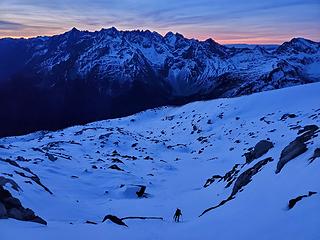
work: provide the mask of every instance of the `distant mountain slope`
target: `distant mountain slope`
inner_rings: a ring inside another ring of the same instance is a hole
[[[106,29],[96,32],[80,31],[75,28],[63,34],[51,37],[41,37],[30,39],[0,39],[0,107],[4,113],[1,119],[0,136],[24,133],[32,130],[53,129],[103,119],[127,115],[147,108],[170,104],[179,104],[196,100],[223,97],[232,97],[267,90],[319,81],[319,73],[311,74],[305,69],[315,69],[308,66],[320,62],[320,44],[301,38],[292,39],[271,51],[259,46],[252,48],[229,48],[219,44],[211,39],[204,41],[184,38],[181,34],[169,32],[164,37],[155,32],[145,31],[119,31],[114,28]]]
[[[256,47],[261,47],[267,50],[268,51],[272,51],[279,47],[279,45],[275,44],[225,44],[224,46],[231,48],[242,48],[240,49],[247,48],[252,49]]]
[[[314,240],[319,239],[320,185],[319,181],[320,161],[320,83],[306,85],[254,94],[237,98],[195,102],[179,107],[165,107],[149,110],[124,118],[96,122],[82,126],[76,126],[54,132],[38,132],[23,136],[0,139],[0,189],[8,190],[13,197],[19,199],[23,207],[31,209],[47,222],[47,226],[14,220],[21,217],[20,211],[11,207],[19,201],[0,195],[0,216],[11,219],[0,219],[1,239],[49,239],[133,239],[201,239],[248,240],[263,239],[307,239]],[[108,221],[102,222],[105,216],[110,214],[119,217],[161,217],[165,219],[123,219],[127,227],[117,225],[117,218],[107,216]],[[173,215],[177,207],[182,210],[182,223],[173,223]]]

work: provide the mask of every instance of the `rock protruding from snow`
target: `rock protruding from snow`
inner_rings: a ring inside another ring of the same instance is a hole
[[[274,160],[270,157],[260,161],[257,163],[252,167],[248,169],[241,174],[239,176],[236,180],[232,191],[231,196],[235,196],[241,189],[249,183],[250,183],[253,176],[259,172],[261,168],[269,162],[273,161]]]
[[[273,158],[270,157],[260,161],[253,166],[242,173],[237,178],[235,182],[231,193],[227,199],[222,200],[219,204],[209,208],[203,211],[200,216],[201,216],[208,212],[221,206],[234,199],[237,193],[242,190],[244,186],[245,186],[251,182],[253,176],[259,172],[263,166],[267,164],[269,162],[273,161]]]
[[[8,182],[11,185],[12,189],[16,190],[17,191],[21,190],[20,189],[19,185],[13,180],[11,179],[6,178],[2,176],[0,176],[0,186],[5,186]]]
[[[262,140],[256,144],[252,150],[244,154],[246,158],[246,163],[250,163],[254,160],[262,156],[268,152],[272,147],[273,149],[274,144],[271,142],[267,140]]]
[[[32,210],[28,208],[24,208],[19,200],[19,199],[13,197],[9,191],[3,188],[5,187],[1,186],[0,187],[0,218],[12,218],[23,221],[28,221],[37,223],[47,225],[47,222],[40,217],[35,215],[35,214]]]
[[[288,119],[289,118],[293,118],[297,117],[296,114],[291,113],[287,113],[283,115],[282,116],[280,120],[284,121]]]
[[[318,129],[318,126],[314,125],[308,125],[303,128],[303,129],[299,130],[298,134],[302,134],[299,136],[282,150],[281,154],[280,159],[277,165],[276,173],[279,173],[286,164],[293,159],[304,153],[308,150],[306,142],[310,140],[310,139],[314,137]]]
[[[320,148],[316,148],[314,151],[313,155],[310,159],[310,163],[312,163],[316,158],[320,158]]]
[[[102,222],[106,222],[104,221],[109,220],[114,223],[118,225],[120,225],[128,227],[123,221],[121,221],[123,220],[118,217],[117,216],[108,214],[109,215],[107,215],[103,218]]]
[[[304,198],[310,197],[311,196],[317,193],[317,192],[308,191],[310,192],[308,194],[299,196],[293,199],[289,200],[288,207],[290,209],[292,209],[296,204],[296,203],[300,201]]]

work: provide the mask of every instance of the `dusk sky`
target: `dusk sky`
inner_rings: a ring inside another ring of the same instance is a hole
[[[316,41],[320,41],[320,0],[268,0],[262,1],[254,0],[144,0],[22,0],[0,0],[0,37],[29,37],[41,35],[50,35],[59,34],[68,30],[75,26],[79,29],[92,31],[113,26],[121,30],[146,29],[164,34],[169,31],[182,33],[185,37],[201,39],[212,38],[221,43],[279,43],[295,37],[304,37]]]

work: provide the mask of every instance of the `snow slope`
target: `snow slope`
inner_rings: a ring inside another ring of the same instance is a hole
[[[309,159],[320,145],[320,138],[316,133],[307,142],[307,151],[288,162],[279,173],[275,173],[282,150],[298,136],[298,131],[307,125],[320,125],[320,83],[306,85],[271,91],[230,99],[221,99],[191,103],[180,107],[165,107],[146,111],[124,118],[96,122],[82,126],[76,126],[55,132],[38,132],[19,137],[0,138],[0,158],[14,160],[21,167],[28,167],[53,194],[51,194],[42,187],[18,174],[17,171],[30,175],[26,170],[0,160],[0,176],[12,179],[20,186],[21,191],[16,191],[8,184],[4,185],[12,195],[20,199],[24,207],[29,207],[48,222],[47,226],[10,219],[0,219],[1,239],[125,239],[319,239],[320,186],[319,181],[320,157],[311,163]],[[200,216],[202,212],[228,198],[233,190],[241,174],[269,156],[274,160],[269,161],[252,177],[250,182],[234,195],[234,199]],[[262,156],[246,164],[245,153],[261,140],[268,140],[275,146]],[[108,221],[100,223],[106,214],[112,214],[119,217],[132,216],[150,216],[163,217],[165,220],[126,220],[127,228]],[[287,206],[289,200],[308,193],[310,190],[317,193],[298,202],[292,209],[288,210]],[[205,188],[204,186],[208,179],[215,175],[224,176],[227,172],[231,173],[231,181],[215,181]],[[175,224],[171,218],[177,206],[182,209],[183,221]],[[140,188],[136,185],[146,185],[146,196],[139,199],[135,193]],[[238,163],[237,174],[229,171]],[[84,223],[92,220],[96,225]],[[119,170],[110,167],[115,164]],[[285,117],[287,113],[295,115]]]

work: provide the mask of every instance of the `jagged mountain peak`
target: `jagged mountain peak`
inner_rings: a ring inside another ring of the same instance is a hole
[[[75,27],[72,28],[61,35],[60,34],[56,35],[57,37],[64,36],[69,36],[67,37],[74,36],[78,36],[80,34],[85,32],[86,31],[81,31]]]
[[[220,44],[215,41],[211,38],[207,38],[209,39],[204,40],[205,43],[217,45],[217,44],[220,45]]]
[[[167,38],[175,37],[178,38],[183,38],[185,37],[181,34],[177,32],[175,33],[174,33],[171,31],[170,31],[166,33],[164,37]]]
[[[116,27],[112,26],[112,27],[105,29],[103,27],[103,30],[113,32],[119,32],[119,31]]]
[[[289,41],[284,43],[278,47],[277,52],[286,54],[287,53],[294,53],[296,54],[300,52],[313,54],[318,52],[320,47],[320,44],[316,42],[304,38],[298,37],[300,38],[294,38]]]
[[[177,33],[170,32],[166,33],[164,37],[167,43],[171,45],[173,45],[177,42],[182,40],[183,41],[188,40],[190,39],[186,39],[182,34],[178,33]]]
[[[80,32],[80,30],[79,30],[75,27],[74,27],[68,32]]]
[[[295,44],[300,44],[309,45],[318,44],[318,43],[308,39],[301,37],[295,37],[297,38],[293,38],[288,42]]]

